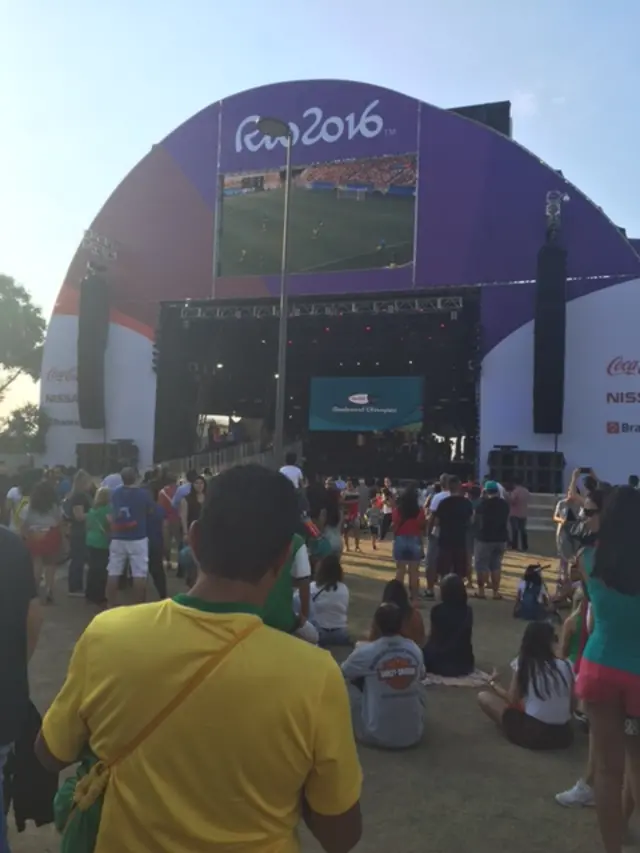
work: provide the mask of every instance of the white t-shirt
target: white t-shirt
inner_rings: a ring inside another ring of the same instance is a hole
[[[440,503],[445,499],[450,496],[450,491],[441,491],[433,496],[430,503],[429,510],[431,513],[435,513]]]
[[[291,569],[291,574],[292,578],[298,580],[310,577],[311,573],[311,568],[309,558],[308,550],[306,545],[302,545],[296,553],[292,562]]]
[[[557,659],[553,662],[559,675],[555,680],[551,674],[548,675],[548,693],[545,693],[544,682],[539,677],[537,686],[540,693],[544,698],[540,699],[535,693],[531,684],[523,701],[524,710],[527,715],[535,718],[544,723],[551,725],[563,725],[571,719],[571,701],[574,684],[574,676],[572,667],[569,661]],[[512,668],[517,672],[518,662],[517,657],[512,663]]]
[[[106,476],[103,480],[101,484],[101,488],[107,488],[112,492],[123,485],[122,477],[120,473],[113,473]]]
[[[300,489],[303,482],[303,473],[299,467],[295,465],[285,465],[280,469],[280,473],[287,477],[293,484],[296,489]]]
[[[348,621],[349,589],[344,583],[338,583],[336,589],[330,589],[319,587],[314,580],[310,586],[310,592],[313,614],[313,621],[320,627],[327,630],[347,628]]]
[[[22,495],[19,486],[12,486],[9,490],[6,496],[6,502],[9,504],[8,509],[10,514],[9,517],[9,527],[14,533],[18,529],[16,525],[15,512],[16,509],[19,505],[22,499]]]

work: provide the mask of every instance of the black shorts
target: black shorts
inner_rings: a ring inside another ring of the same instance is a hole
[[[508,740],[514,744],[527,749],[536,750],[552,750],[568,748],[573,740],[573,729],[570,721],[563,725],[550,725],[528,715],[518,708],[507,708],[504,712],[502,718],[502,727]]]
[[[372,536],[378,536],[379,534],[379,526],[377,525],[370,525],[369,527],[369,531]]]

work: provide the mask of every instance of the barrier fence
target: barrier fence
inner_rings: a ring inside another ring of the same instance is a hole
[[[188,470],[201,470],[208,468],[216,475],[229,468],[237,465],[258,464],[273,469],[283,462],[276,459],[273,448],[263,449],[259,442],[247,442],[164,462],[162,466],[178,476],[184,475]],[[284,447],[284,454],[295,452],[300,460],[302,456],[302,442],[295,442]]]

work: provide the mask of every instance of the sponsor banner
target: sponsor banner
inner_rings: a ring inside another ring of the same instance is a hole
[[[612,392],[608,391],[606,394],[606,402],[609,404],[636,404],[640,403],[640,391],[618,392]]]
[[[423,419],[423,381],[421,377],[320,377],[311,379],[309,419],[309,429],[319,431],[381,431],[397,429],[421,428]]]
[[[263,87],[245,92],[222,102],[221,142],[219,167],[222,172],[246,171],[284,165],[286,141],[265,136],[255,127],[259,117],[275,117],[289,124],[292,137],[292,163],[303,165],[349,159],[416,152],[417,144],[419,101],[389,90],[355,83],[346,85],[337,81],[323,81],[322,86],[299,82]]]
[[[640,424],[634,424],[626,422],[614,421],[608,421],[606,425],[606,431],[608,435],[617,435],[631,433],[640,433]]]

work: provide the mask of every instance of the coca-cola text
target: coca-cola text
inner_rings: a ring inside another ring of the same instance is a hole
[[[46,375],[46,381],[54,383],[68,383],[77,382],[77,369],[75,366],[67,369],[62,369],[55,367],[49,370]]]
[[[626,360],[621,356],[617,356],[609,363],[606,369],[607,374],[611,376],[627,375],[628,376],[636,376],[640,375],[640,360]]]

